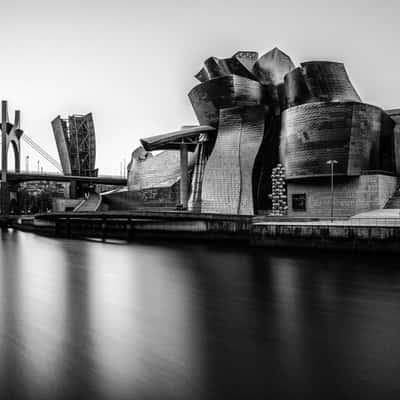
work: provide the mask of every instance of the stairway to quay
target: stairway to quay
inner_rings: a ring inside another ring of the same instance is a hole
[[[101,204],[101,197],[99,194],[95,193],[90,193],[87,198],[82,200],[81,203],[78,204],[73,211],[81,213],[82,212],[96,212],[99,208]]]
[[[80,239],[93,238],[106,241],[111,240],[133,241],[138,240],[161,240],[185,241],[189,240],[206,241],[224,240],[230,242],[242,242],[252,246],[331,249],[359,251],[381,251],[400,252],[400,210],[380,210],[379,214],[365,213],[346,220],[340,219],[322,219],[273,217],[213,214],[202,214],[178,211],[156,211],[141,210],[127,212],[123,211],[93,212],[71,212],[40,214],[33,217],[16,219],[11,222],[11,228],[52,236]]]

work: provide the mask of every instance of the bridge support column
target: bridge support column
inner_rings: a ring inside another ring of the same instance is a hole
[[[183,210],[187,210],[188,206],[188,148],[187,144],[182,142],[180,146],[180,164],[181,170],[180,193],[180,202],[182,206]]]
[[[20,206],[19,208],[20,200],[20,195],[19,191],[20,187],[19,183],[11,182],[8,185],[8,191],[9,207],[8,212],[11,214],[19,214],[20,212]]]
[[[1,165],[2,169],[1,174],[0,201],[1,199],[1,214],[8,215],[9,197],[8,193],[7,172],[7,110],[7,102],[2,100],[1,105],[2,105],[1,110],[2,115],[1,116],[2,145],[1,154]]]
[[[0,200],[1,214],[7,216],[9,213],[9,196],[8,183],[6,182],[1,182],[0,193]]]
[[[12,147],[15,157],[15,172],[20,172],[20,139],[23,133],[23,132],[20,128],[20,111],[15,111],[14,125],[9,123],[7,105],[7,101],[3,100],[1,103],[1,135],[2,139],[1,152],[1,175],[0,198],[1,215],[8,216],[9,212],[9,207],[10,198],[9,194],[10,190],[8,186],[7,176],[8,170],[8,164],[7,157],[9,148]]]
[[[76,199],[77,197],[77,187],[78,185],[76,181],[71,181],[70,184],[70,194],[69,194],[71,199]]]

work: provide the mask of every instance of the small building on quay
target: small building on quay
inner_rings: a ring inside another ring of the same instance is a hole
[[[133,151],[128,170],[128,185],[125,191],[109,194],[103,198],[113,208],[136,208],[147,207],[178,208],[194,212],[243,215],[268,214],[295,217],[329,217],[333,205],[335,217],[349,217],[358,213],[394,206],[391,200],[396,196],[400,171],[400,110],[383,110],[377,106],[364,103],[352,84],[342,63],[327,61],[311,61],[302,63],[297,68],[288,55],[275,48],[260,57],[257,52],[241,51],[227,59],[209,58],[196,76],[200,83],[189,92],[189,97],[198,121],[199,126],[185,126],[178,131],[141,139],[141,146]],[[162,151],[153,156],[152,151]]]

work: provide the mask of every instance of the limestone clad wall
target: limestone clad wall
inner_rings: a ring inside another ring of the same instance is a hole
[[[393,194],[396,188],[398,180],[397,177],[385,175],[378,174],[374,175],[362,175],[359,177],[339,177],[334,180],[334,217],[348,217],[359,213],[383,208],[386,203]],[[288,215],[292,217],[317,217],[321,218],[330,216],[331,208],[331,200],[330,181],[328,177],[317,180],[292,181],[288,183],[287,191],[288,195]],[[306,211],[295,211],[293,208],[292,198],[293,194],[306,194]]]
[[[174,208],[179,202],[179,181],[170,187],[153,188],[131,191],[123,191],[109,194],[102,196],[103,203],[108,205],[110,210],[130,210],[145,207],[167,207]]]

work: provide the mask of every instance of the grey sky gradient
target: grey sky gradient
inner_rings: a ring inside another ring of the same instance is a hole
[[[11,110],[18,108],[22,110],[22,129],[58,159],[50,122],[57,115],[93,112],[97,136],[97,165],[103,173],[119,174],[120,162],[124,157],[128,161],[132,150],[139,145],[139,138],[177,129],[182,125],[197,123],[186,93],[197,83],[193,75],[200,69],[204,59],[210,56],[227,57],[239,50],[254,50],[263,53],[276,46],[290,55],[296,64],[309,60],[332,60],[344,62],[353,83],[364,101],[386,108],[400,107],[400,53],[398,49],[400,37],[400,1],[337,0],[333,1],[311,0],[294,1],[222,0],[185,1],[181,0],[112,1],[70,0],[14,0],[1,2],[0,42],[1,46],[0,85],[0,97],[9,101]],[[24,155],[30,154],[32,170],[39,157],[25,145]],[[43,163],[44,170],[52,170],[48,164]]]

